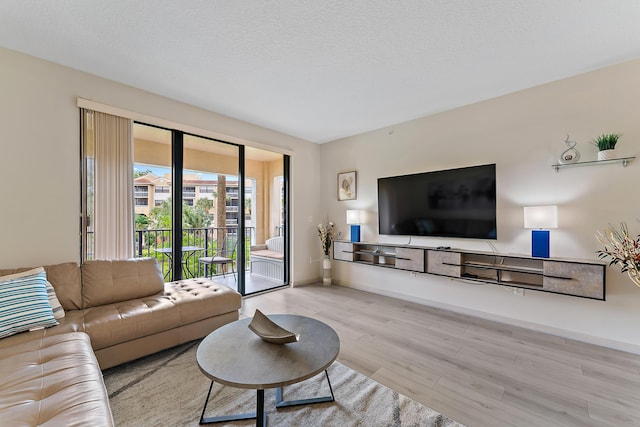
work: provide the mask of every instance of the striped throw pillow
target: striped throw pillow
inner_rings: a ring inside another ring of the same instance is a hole
[[[49,302],[51,306],[53,313],[55,319],[58,320],[64,317],[65,313],[64,309],[58,299],[54,288],[52,284],[47,280],[46,285],[47,293]]]
[[[38,268],[21,273],[0,277],[0,339],[20,332],[47,327],[54,326],[58,324],[55,318],[48,298],[46,284],[46,274],[43,268]]]

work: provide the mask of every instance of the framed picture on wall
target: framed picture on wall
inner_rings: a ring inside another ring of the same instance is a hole
[[[350,172],[338,173],[338,201],[351,200],[355,200],[357,197],[357,174],[355,170]]]

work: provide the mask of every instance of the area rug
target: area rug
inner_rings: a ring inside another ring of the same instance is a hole
[[[200,371],[196,363],[196,351],[199,340],[132,362],[106,370],[104,376],[115,423],[120,427],[171,426],[197,426],[210,382]],[[335,361],[328,370],[335,396],[336,402],[275,409],[275,390],[265,390],[265,408],[268,426],[460,426],[462,425],[421,404],[386,387]],[[210,397],[206,416],[228,415],[255,411],[256,390],[244,390],[215,384]],[[324,373],[301,383],[285,387],[284,400],[291,400],[330,395]],[[214,425],[245,426],[255,425],[255,419]]]

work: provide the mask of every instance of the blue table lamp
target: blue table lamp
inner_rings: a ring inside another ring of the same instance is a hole
[[[350,233],[352,242],[360,242],[360,224],[364,223],[365,211],[363,210],[346,210],[347,221],[347,225],[351,225]]]
[[[532,207],[524,207],[524,228],[528,228],[532,229],[532,256],[546,258],[550,257],[550,233],[548,229],[554,228],[558,228],[557,211],[557,206],[536,206]]]

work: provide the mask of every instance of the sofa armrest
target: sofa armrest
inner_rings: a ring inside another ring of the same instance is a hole
[[[266,250],[267,249],[267,245],[265,244],[261,245],[256,245],[250,246],[250,251]]]

